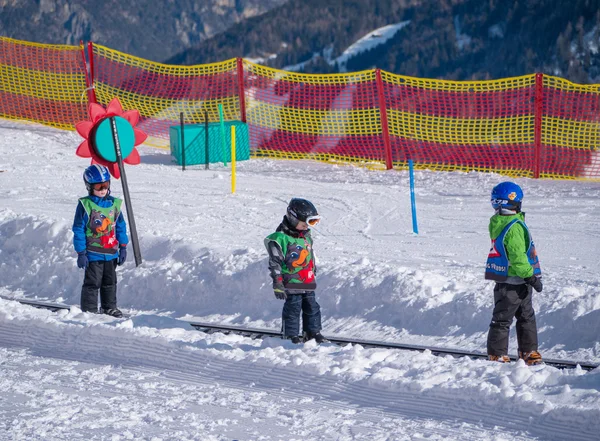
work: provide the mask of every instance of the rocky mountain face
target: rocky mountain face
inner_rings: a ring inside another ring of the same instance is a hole
[[[285,4],[259,16],[251,18],[169,59],[171,63],[192,64],[211,62],[242,56],[278,68],[294,67],[310,73],[331,73],[341,70],[336,61],[351,44],[375,29],[387,25],[408,21],[392,38],[348,59],[342,67],[350,72],[376,67],[392,72],[409,76],[463,80],[474,79],[494,79],[540,72],[563,77],[578,83],[600,82],[600,0],[458,0],[291,0]]]
[[[127,2],[112,0],[0,0],[0,35],[37,42],[78,44],[79,40],[91,41],[137,56],[159,62],[190,65],[220,61],[234,57],[250,58],[261,64],[313,73],[355,71],[377,67],[391,72],[411,76],[462,80],[500,78],[542,72],[563,77],[578,83],[600,83],[600,0],[438,0],[131,0]],[[362,37],[381,27],[406,22],[391,38],[346,57],[343,52]],[[343,66],[337,63],[341,56],[344,60]]]
[[[17,39],[53,44],[78,44],[80,40],[91,41],[123,52],[154,61],[163,61],[201,41],[224,31],[236,23],[264,13],[287,2],[288,0],[132,0],[125,1],[105,0],[0,0],[0,35]]]

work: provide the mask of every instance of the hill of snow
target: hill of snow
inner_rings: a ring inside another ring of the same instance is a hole
[[[297,346],[275,338],[259,341],[239,336],[209,335],[191,329],[183,320],[198,320],[279,329],[282,303],[273,297],[262,239],[276,228],[291,196],[305,197],[313,201],[324,218],[314,233],[319,270],[317,297],[323,310],[323,334],[484,351],[493,302],[492,283],[483,280],[483,267],[489,248],[487,224],[492,212],[489,202],[490,188],[507,178],[495,174],[416,172],[419,235],[412,234],[408,172],[378,171],[306,161],[249,160],[238,164],[237,191],[231,195],[229,169],[217,164],[208,171],[196,166],[182,172],[163,149],[141,148],[142,165],[126,168],[144,263],[136,269],[132,258],[119,270],[118,305],[133,315],[128,321],[81,313],[77,308],[57,313],[30,308],[5,298],[36,298],[78,305],[83,272],[76,267],[70,229],[78,197],[86,195],[81,175],[88,162],[73,153],[80,141],[77,134],[0,119],[0,391],[0,438],[13,439],[564,439],[596,439],[600,426],[600,369],[562,371],[546,366],[528,368],[521,362],[504,365],[413,352],[308,344]],[[544,272],[544,291],[534,296],[542,356],[600,363],[600,262],[600,183],[518,179],[525,193],[524,206]],[[119,181],[114,181],[112,194],[122,195]],[[513,329],[509,352],[517,352]]]

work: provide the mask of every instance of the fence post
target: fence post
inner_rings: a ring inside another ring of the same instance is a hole
[[[88,105],[91,101],[91,94],[90,77],[88,69],[88,65],[86,59],[85,51],[85,47],[83,41],[84,40],[80,40],[80,44],[82,55],[83,64],[85,72],[86,94],[87,92],[88,101]]]
[[[95,79],[94,63],[93,50],[93,44],[90,40],[88,43],[88,57],[90,69],[89,68],[90,76],[90,88],[89,92],[90,102],[98,103],[97,102],[94,85]]]
[[[375,70],[376,77],[376,81],[381,123],[382,129],[382,134],[384,143],[386,167],[388,170],[393,168],[391,146],[389,134],[387,114],[385,102],[385,98],[384,94],[383,85],[380,68]]]
[[[205,169],[208,170],[209,168],[210,157],[209,154],[209,122],[208,111],[206,110],[204,111],[205,115]]]
[[[185,147],[184,126],[185,128],[184,119],[184,112],[180,112],[180,122],[181,138],[181,142],[182,164],[182,171],[185,171],[186,164],[185,151]]]
[[[542,139],[542,118],[544,101],[543,73],[536,73],[535,78],[534,112],[534,152],[533,173],[533,177],[537,179],[540,177],[541,161],[541,157],[542,151],[541,147]]]
[[[241,121],[246,124],[246,114],[245,95],[244,80],[244,76],[243,59],[238,57],[237,60],[237,74],[239,94],[240,111]]]

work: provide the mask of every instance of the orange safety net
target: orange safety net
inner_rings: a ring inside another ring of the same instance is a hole
[[[600,179],[600,85],[579,85],[557,77],[543,76],[543,108],[541,126],[541,132],[540,177],[553,178]]]
[[[371,70],[346,74],[325,75],[305,74],[282,71],[258,65],[244,60],[244,85],[247,120],[253,153],[258,156],[294,159],[307,158],[368,163],[373,162],[380,163],[385,156],[380,113],[377,98],[375,72]]]
[[[571,179],[600,179],[600,160],[597,156],[600,139],[599,114],[600,86],[577,85],[559,78],[537,74],[489,81],[453,81],[413,78],[376,70],[330,75],[304,74],[277,70],[244,61],[246,113],[254,155],[281,158],[309,158],[328,161],[348,161],[402,168],[412,159],[417,168],[434,170],[491,171],[511,176]]]
[[[93,45],[93,79],[97,102],[106,106],[114,97],[119,97],[124,109],[138,109],[141,116],[141,123],[137,126],[151,137],[150,142],[163,147],[168,144],[169,126],[180,125],[180,113],[183,112],[185,124],[205,122],[205,111],[210,122],[219,121],[219,104],[222,105],[225,120],[239,120],[241,116],[237,64],[237,60],[233,59],[218,63],[190,66],[167,65],[149,61],[113,50],[100,45]]]
[[[220,106],[225,120],[241,120],[247,123],[253,156],[295,159],[306,158],[359,163],[366,166],[404,168],[410,159],[418,169],[493,171],[513,176],[600,180],[599,137],[600,85],[576,85],[561,78],[538,74],[488,81],[450,81],[407,77],[377,70],[325,75],[297,73],[270,68],[240,59],[195,66],[175,66],[151,62],[98,45],[93,45],[90,76],[93,80],[97,102],[105,105],[117,96],[126,109],[139,109],[142,118],[139,127],[151,136],[150,144],[168,146],[169,126],[179,125],[181,111],[186,124],[218,121]],[[71,130],[75,123],[85,119],[85,68],[80,47],[34,44],[0,37],[0,117],[35,121]]]
[[[411,158],[419,168],[427,168],[435,170],[464,170],[493,171],[516,176],[532,176],[535,155],[534,136],[535,96],[535,75],[488,81],[452,81],[412,78],[382,72],[393,160],[395,165],[403,165]]]
[[[76,122],[86,119],[87,115],[86,109],[88,100],[86,94],[86,69],[81,46],[77,46],[40,44],[0,37],[0,117],[9,119],[30,121],[73,131]]]

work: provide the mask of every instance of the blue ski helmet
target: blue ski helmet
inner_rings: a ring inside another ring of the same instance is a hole
[[[491,202],[492,206],[495,210],[499,210],[503,209],[517,212],[517,213],[521,211],[521,207],[523,196],[523,192],[519,185],[512,182],[502,182],[494,187],[491,193]]]
[[[105,166],[97,164],[93,164],[85,169],[83,176],[87,191],[91,194],[93,184],[101,183],[106,182],[110,182],[110,174],[108,170]]]

